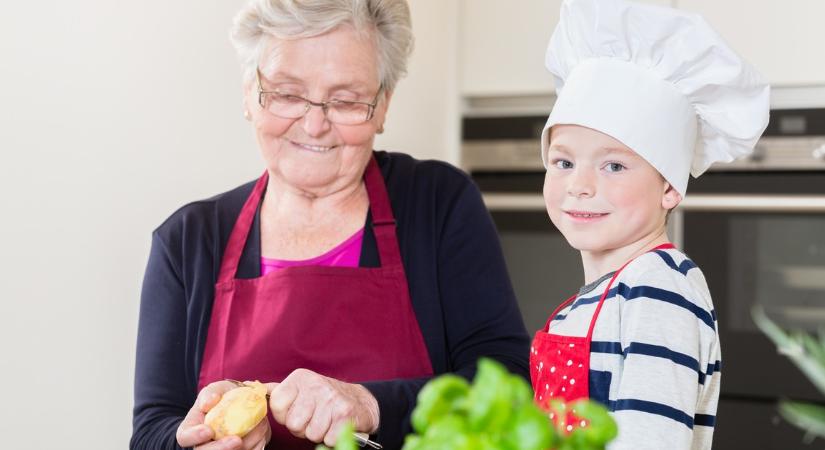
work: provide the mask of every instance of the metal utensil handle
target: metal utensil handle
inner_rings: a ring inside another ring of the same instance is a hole
[[[379,450],[383,448],[382,445],[370,440],[368,434],[360,432],[353,432],[354,436],[357,442],[361,447],[368,446],[374,449]]]

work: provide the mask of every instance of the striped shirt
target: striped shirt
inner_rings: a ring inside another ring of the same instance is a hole
[[[615,280],[607,296],[595,326],[591,344],[589,382],[590,397],[608,406],[619,427],[619,437],[608,446],[608,450],[639,449],[710,449],[720,388],[721,353],[715,312],[703,273],[687,256],[674,248],[646,253],[628,264]],[[549,324],[550,333],[571,336],[585,336],[599,300],[613,274],[609,274],[581,289],[575,301],[560,311]]]

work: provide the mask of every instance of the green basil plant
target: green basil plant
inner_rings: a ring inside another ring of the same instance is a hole
[[[478,370],[472,385],[459,376],[448,374],[442,375],[428,382],[420,392],[411,419],[414,432],[406,437],[403,450],[602,450],[617,434],[617,426],[605,407],[589,400],[581,400],[567,404],[554,399],[550,407],[556,417],[566,417],[565,411],[574,411],[577,418],[585,421],[588,426],[576,427],[570,432],[565,431],[563,422],[554,423],[546,413],[533,403],[533,391],[525,380],[509,373],[502,365],[488,358],[482,358],[478,364]],[[351,431],[343,431],[335,450],[351,450],[356,448]]]

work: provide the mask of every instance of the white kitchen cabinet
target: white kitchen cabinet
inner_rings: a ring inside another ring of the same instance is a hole
[[[548,41],[558,21],[562,0],[516,0],[512,1],[490,0],[461,0],[459,13],[460,19],[459,51],[460,71],[460,90],[465,97],[488,96],[502,96],[551,93],[553,87],[552,78],[543,65]],[[672,0],[648,0],[644,3],[670,5]]]
[[[561,0],[518,0],[512,1],[490,0],[460,0],[460,89],[463,94],[472,96],[481,95],[504,95],[549,92],[552,88],[552,79],[544,67],[544,55],[548,40],[557,22]]]
[[[763,73],[774,86],[800,86],[825,84],[825,28],[825,0],[792,0],[786,1],[764,0],[677,0],[677,5],[680,9],[700,13],[729,43],[741,55]]]

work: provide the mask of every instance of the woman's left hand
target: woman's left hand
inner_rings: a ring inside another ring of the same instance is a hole
[[[327,377],[306,369],[296,369],[279,384],[270,384],[271,389],[270,408],[276,421],[285,426],[294,435],[318,443],[322,442],[329,447],[336,445],[339,427],[352,421],[355,431],[372,433],[378,428],[379,410],[377,401],[363,385],[347,383]]]
[[[179,426],[176,433],[176,439],[179,446],[196,450],[254,450],[263,449],[270,439],[271,432],[268,420],[265,418],[242,439],[235,436],[227,436],[217,441],[213,441],[214,431],[204,423],[205,416],[220,401],[221,397],[229,391],[236,388],[237,384],[223,380],[211,383],[203,388],[199,393],[195,403]]]

